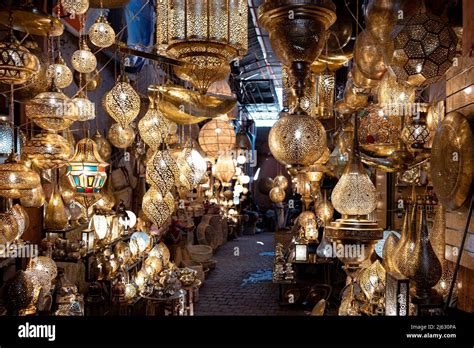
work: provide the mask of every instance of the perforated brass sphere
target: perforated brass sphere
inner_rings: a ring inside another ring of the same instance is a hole
[[[90,50],[86,44],[82,44],[79,50],[76,50],[73,54],[71,60],[72,65],[75,70],[81,73],[91,73],[96,69],[97,65],[97,60],[94,54]]]
[[[457,37],[455,33],[445,20],[435,15],[427,13],[420,13],[410,17],[406,18],[399,22],[394,28],[392,35],[394,39],[394,49],[391,66],[398,79],[416,87],[429,85],[437,81],[452,66],[456,53]]]
[[[284,164],[308,166],[320,158],[326,147],[326,134],[323,125],[315,118],[311,117],[306,114],[291,114],[281,113],[280,118],[271,129],[269,135],[269,145],[272,155],[280,162]]]
[[[34,284],[31,278],[23,271],[18,271],[15,275],[8,289],[8,304],[16,311],[27,308],[33,300],[34,296]]]
[[[48,275],[51,281],[56,278],[57,274],[57,268],[56,264],[50,257],[46,256],[37,256],[39,257],[32,258],[29,263],[27,269],[34,269],[46,272]]]
[[[106,18],[101,14],[93,25],[89,28],[88,35],[90,40],[95,46],[105,48],[111,46],[115,41],[115,31],[108,22]]]
[[[285,176],[281,175],[277,175],[273,180],[273,186],[275,187],[279,187],[283,189],[284,191],[288,186],[288,180]]]
[[[130,146],[133,142],[135,138],[135,133],[133,129],[129,124],[124,127],[118,123],[114,123],[110,128],[108,133],[108,137],[113,146],[120,148],[126,148]]]
[[[235,144],[236,138],[233,126],[227,121],[217,119],[213,119],[203,126],[199,134],[199,144],[208,157],[212,158],[216,158],[228,151],[234,148]]]
[[[25,145],[23,151],[27,158],[33,162],[38,168],[45,169],[50,169],[62,167],[67,163],[71,152],[71,147],[68,141],[63,137],[57,134],[53,133],[42,132],[29,140]]]
[[[275,203],[279,203],[284,201],[285,197],[285,192],[282,188],[278,187],[273,187],[270,191],[269,196],[270,200]]]
[[[22,84],[26,82],[35,74],[40,70],[40,63],[37,57],[19,43],[12,33],[6,40],[5,42],[0,42],[0,82],[6,84]]]
[[[56,63],[49,66],[47,70],[47,75],[48,85],[54,85],[58,88],[62,89],[68,87],[72,83],[73,79],[73,75],[71,71],[62,58],[60,57]]]
[[[69,13],[73,15],[80,15],[86,13],[89,8],[89,0],[61,0],[61,4],[64,10]]]

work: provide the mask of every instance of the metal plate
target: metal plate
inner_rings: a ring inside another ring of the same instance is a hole
[[[446,116],[442,123],[433,140],[432,153],[431,172],[434,189],[440,201],[449,209],[455,210],[461,207],[469,196],[474,174],[474,137],[469,122],[465,116],[457,112],[452,112]]]
[[[6,27],[10,27],[10,14],[12,18],[13,29],[19,31],[40,36],[59,36],[63,34],[64,26],[59,19],[46,14],[34,7],[9,7],[11,8],[0,9],[0,24]]]

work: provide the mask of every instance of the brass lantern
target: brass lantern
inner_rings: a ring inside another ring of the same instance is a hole
[[[142,206],[143,211],[147,218],[155,224],[159,229],[167,219],[171,216],[174,211],[174,200],[173,196],[170,192],[162,193],[158,190],[153,187],[151,187],[148,192],[144,195],[143,199]]]
[[[85,194],[99,193],[101,189],[104,185],[107,177],[106,168],[108,164],[102,160],[97,151],[97,145],[91,138],[84,138],[77,143],[75,153],[73,157],[69,162],[66,174],[72,187],[73,187],[76,193]]]
[[[331,118],[333,115],[334,104],[335,94],[335,74],[327,69],[315,78],[317,79],[316,86],[317,112],[318,118],[324,119]]]
[[[35,74],[40,70],[40,63],[37,57],[34,55],[27,49],[21,45],[11,32],[6,41],[0,43],[0,82],[6,84],[22,84],[26,82]]]
[[[86,13],[89,8],[89,0],[61,0],[61,4],[64,10],[74,16],[77,15],[81,15],[85,13]]]
[[[38,135],[30,139],[25,145],[22,152],[26,155],[27,159],[31,160],[38,168],[45,169],[49,169],[58,168],[64,166],[68,160],[71,152],[71,147],[68,141],[63,137],[54,133],[43,132]]]
[[[285,176],[281,175],[277,175],[273,180],[273,187],[279,187],[283,189],[285,191],[288,186],[288,180]]]
[[[80,91],[78,95],[71,100],[75,104],[77,112],[77,120],[80,121],[88,121],[96,118],[95,109],[95,104],[89,100],[83,91]]]
[[[72,83],[73,79],[73,75],[71,71],[60,54],[55,63],[50,65],[47,70],[47,77],[48,85],[51,86],[54,84],[57,88],[66,88]]]
[[[33,190],[41,187],[41,181],[39,175],[21,162],[14,160],[7,160],[4,164],[0,164],[0,196],[7,198],[18,199],[32,192]]]
[[[420,13],[404,19],[397,24],[392,33],[394,40],[394,50],[391,65],[391,67],[398,79],[407,83],[415,87],[427,86],[435,82],[452,66],[456,53],[457,37],[455,33],[446,21],[435,15],[427,13]]]
[[[297,113],[291,114],[281,113],[280,118],[271,129],[269,135],[269,146],[272,154],[279,162],[289,165],[310,165],[320,158],[326,147],[326,135],[324,127],[317,119],[312,117],[301,111]]]
[[[97,131],[93,138],[92,138],[96,143],[98,152],[101,158],[105,160],[108,160],[111,155],[112,151],[112,147],[109,141],[97,130]]]
[[[234,148],[235,144],[236,138],[233,126],[229,122],[217,119],[213,119],[204,125],[201,129],[199,135],[199,144],[208,157],[212,158],[216,158],[221,155]]]
[[[284,201],[285,197],[285,190],[284,190],[280,187],[273,187],[270,191],[269,193],[269,197],[272,202],[276,203],[280,203]]]
[[[111,46],[115,41],[115,32],[102,13],[101,13],[95,23],[89,28],[88,35],[90,40],[94,45],[98,47],[105,48]]]
[[[78,115],[76,105],[63,93],[53,87],[50,91],[41,93],[36,96],[27,103],[26,102],[25,110],[26,116],[35,122],[40,127],[46,130],[53,131],[61,131],[70,127],[72,123],[76,120]]]
[[[373,80],[381,80],[387,69],[384,59],[384,53],[382,48],[368,31],[364,30],[357,37],[354,49],[354,61],[362,74],[367,78]]]
[[[80,45],[80,49],[74,52],[71,59],[71,63],[74,69],[80,73],[91,73],[96,69],[97,65],[97,60],[95,56],[85,42],[84,40]]]
[[[114,123],[110,128],[108,133],[108,137],[112,145],[118,148],[124,149],[130,146],[133,142],[135,138],[135,131],[131,126],[127,124],[123,125],[119,123]]]
[[[190,146],[186,146],[181,152],[178,156],[178,162],[182,161],[186,162],[189,167],[189,175],[187,175],[187,180],[192,187],[196,187],[201,181],[205,175],[207,171],[207,163],[198,150]]]
[[[173,66],[175,73],[182,79],[191,83],[204,95],[212,83],[226,78],[230,72],[229,61],[246,54],[248,42],[247,18],[248,4],[246,0],[219,1],[203,0],[199,1],[161,0],[157,2],[157,42],[159,51],[186,63],[184,66]]]
[[[122,77],[115,85],[112,89],[105,94],[103,101],[103,105],[108,114],[118,123],[124,127],[132,122],[137,116],[140,110],[140,97],[130,84],[128,83],[126,78]]]
[[[146,179],[147,183],[154,187],[163,193],[170,191],[171,189],[177,181],[179,176],[179,171],[176,162],[168,150],[157,150],[154,154],[151,161],[147,163],[146,170]]]

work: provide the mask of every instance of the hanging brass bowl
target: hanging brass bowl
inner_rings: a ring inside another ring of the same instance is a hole
[[[7,7],[0,10],[0,24],[6,27],[10,27],[10,20],[13,25],[13,29],[19,31],[39,36],[59,36],[63,34],[64,26],[60,19],[51,16],[44,13],[37,8],[30,5],[19,7]]]
[[[192,91],[182,87],[174,86],[160,86],[157,88],[159,97],[158,108],[163,114],[167,118],[172,121],[179,124],[191,124],[198,123],[210,118],[214,118],[228,113],[236,106],[236,98],[223,95],[211,94],[203,95],[195,91]]]
[[[456,210],[462,206],[470,195],[472,182],[474,175],[474,137],[469,122],[463,114],[456,112],[452,112],[446,116],[436,134],[434,138],[432,149],[431,174],[434,189],[440,201],[448,208],[452,210]]]
[[[120,8],[125,6],[131,1],[129,0],[89,0],[89,8],[107,8],[105,9]]]

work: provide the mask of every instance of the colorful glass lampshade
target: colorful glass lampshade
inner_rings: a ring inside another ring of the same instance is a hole
[[[216,158],[228,151],[232,150],[235,146],[236,138],[234,128],[229,122],[217,119],[213,119],[204,125],[201,129],[199,135],[199,144],[208,157],[212,158]]]
[[[104,185],[107,177],[106,168],[108,164],[102,160],[97,151],[97,145],[91,138],[84,138],[77,143],[75,153],[73,157],[69,162],[66,174],[72,187],[74,188],[75,192],[80,194],[99,193],[101,189]]]
[[[122,77],[115,85],[112,89],[105,94],[103,101],[103,105],[108,114],[117,122],[121,124],[123,128],[128,125],[136,118],[139,113],[141,104],[140,97],[129,83],[125,77]]]
[[[68,141],[63,137],[55,133],[43,132],[29,140],[25,145],[23,149],[23,154],[25,154],[27,159],[32,161],[35,166],[42,169],[52,169],[61,167],[65,165],[70,157],[71,147]]]
[[[88,35],[90,40],[94,45],[98,47],[105,48],[111,46],[115,41],[115,32],[102,13],[101,13],[95,23],[89,28]]]
[[[399,21],[393,30],[392,35],[394,39],[394,50],[391,65],[391,67],[399,81],[403,81],[415,87],[426,86],[435,82],[451,67],[456,54],[457,36],[447,21],[435,15],[428,13],[419,13]]]
[[[6,84],[22,84],[26,82],[35,74],[40,70],[40,64],[38,58],[27,49],[21,45],[11,32],[5,41],[0,43],[0,82]]]

